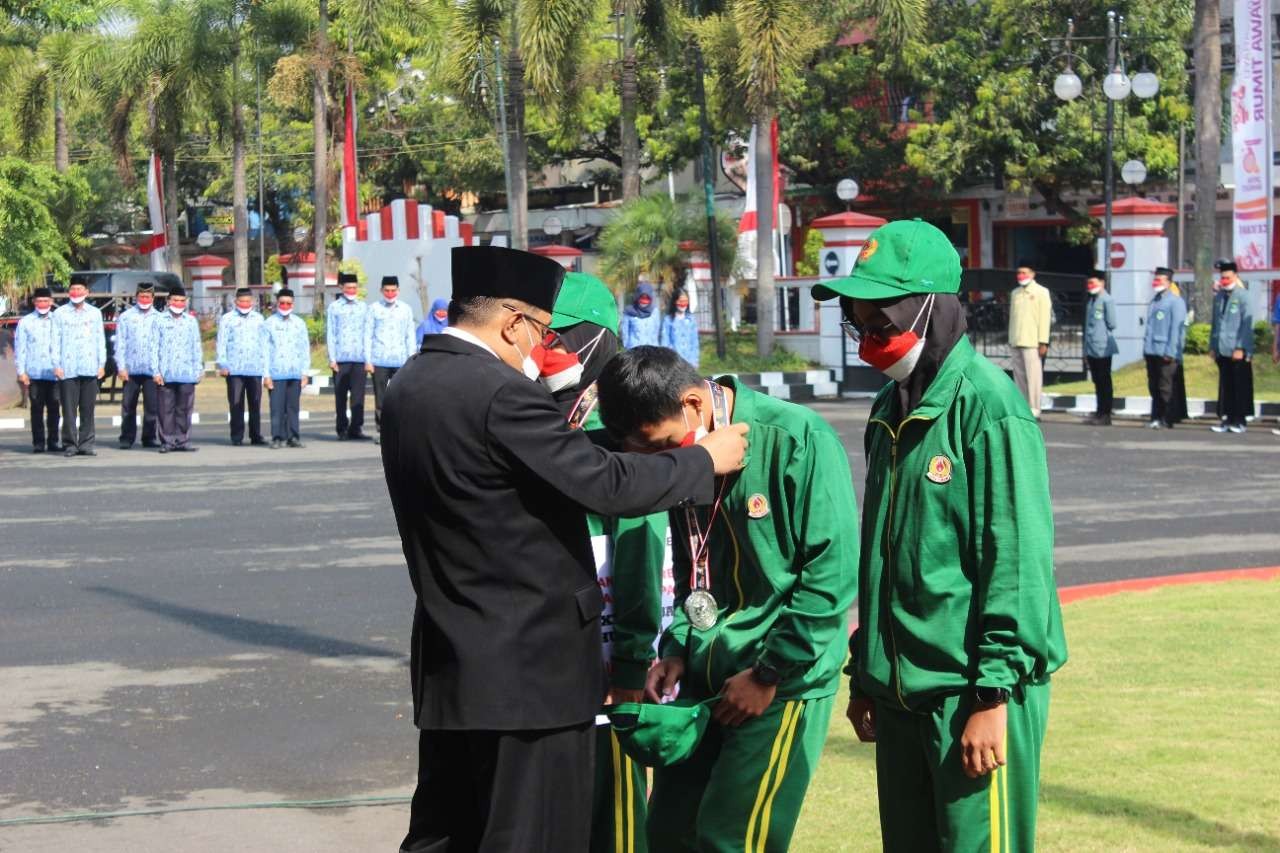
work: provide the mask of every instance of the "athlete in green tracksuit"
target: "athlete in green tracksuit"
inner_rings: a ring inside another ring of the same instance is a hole
[[[947,237],[931,225],[915,220],[890,223],[869,235],[851,276],[814,287],[815,299],[840,298],[848,332],[859,341],[860,358],[894,380],[874,401],[865,443],[868,474],[863,518],[858,629],[852,639],[850,718],[860,739],[875,742],[883,845],[887,851],[1030,851],[1034,846],[1040,751],[1047,722],[1050,677],[1067,659],[1053,569],[1053,525],[1044,442],[1028,406],[1005,374],[976,352],[965,337],[965,311],[957,298],[961,264]]]
[[[652,851],[785,851],[825,740],[845,651],[848,611],[856,594],[856,507],[847,454],[834,430],[811,410],[756,393],[730,377],[707,383],[671,349],[639,346],[621,354],[607,365],[598,385],[605,427],[629,449],[657,450],[696,440],[702,432],[730,422],[749,425],[750,451],[745,470],[723,481],[718,507],[679,508],[671,513],[676,599],[675,617],[660,643],[660,661],[650,672],[645,699],[654,703],[678,689],[681,701],[716,698],[709,727],[690,759],[654,770],[647,834]],[[684,606],[701,593],[713,596],[709,608],[690,614]]]
[[[639,700],[655,650],[656,639],[670,619],[672,603],[671,547],[665,512],[638,518],[607,518],[588,513],[586,517],[605,606],[601,616],[603,661],[609,673],[610,701]],[[557,399],[573,424],[603,438],[603,428],[596,405],[595,381],[604,365],[618,350],[618,316],[615,298],[604,283],[585,274],[569,273],[557,299],[550,327],[561,335],[561,344],[548,354],[541,379]],[[596,776],[594,790],[591,853],[647,853],[645,830],[647,783],[645,769],[622,752],[605,715],[597,717]]]

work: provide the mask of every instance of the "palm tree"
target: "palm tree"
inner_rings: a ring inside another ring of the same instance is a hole
[[[602,273],[621,293],[632,289],[643,274],[674,285],[688,262],[680,244],[691,242],[701,245],[706,241],[706,223],[700,196],[695,200],[686,194],[673,201],[665,192],[625,201],[617,215],[603,230],[600,236]],[[728,247],[723,259],[726,269],[732,269],[734,262],[736,223],[726,214],[717,214],[717,226],[720,243]]]

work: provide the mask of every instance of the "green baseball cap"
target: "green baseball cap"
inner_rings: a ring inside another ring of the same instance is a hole
[[[619,330],[619,315],[615,296],[601,280],[585,273],[570,272],[565,275],[562,287],[556,299],[550,325],[551,329],[561,329],[584,322],[604,328],[616,334]]]
[[[882,226],[869,235],[849,276],[817,284],[812,289],[813,299],[823,301],[842,296],[871,301],[893,299],[914,294],[943,293],[957,293],[960,285],[961,266],[958,254],[947,236],[936,227],[917,218],[892,222]]]
[[[696,703],[679,700],[667,704],[641,703],[632,702],[619,704],[608,711],[614,733],[622,750],[629,756],[643,765],[651,767],[667,767],[683,762],[691,756],[704,735],[711,716],[709,705],[719,700],[719,695]]]

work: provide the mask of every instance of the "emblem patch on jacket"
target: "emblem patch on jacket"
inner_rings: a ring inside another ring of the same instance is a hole
[[[952,463],[950,459],[942,455],[936,455],[930,461],[926,475],[929,480],[938,484],[944,484],[949,482],[952,477]]]
[[[747,508],[748,516],[753,519],[757,519],[765,517],[769,512],[769,505],[766,498],[763,494],[757,493],[751,495],[747,500]]]

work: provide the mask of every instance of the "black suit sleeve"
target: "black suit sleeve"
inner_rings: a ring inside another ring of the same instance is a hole
[[[584,508],[604,516],[638,516],[667,509],[686,500],[705,505],[713,500],[714,472],[710,455],[701,448],[690,448],[654,454],[611,453],[593,444],[582,430],[571,429],[550,395],[539,385],[524,380],[505,383],[491,400],[486,423],[490,452],[505,459],[511,465],[524,468]]]

